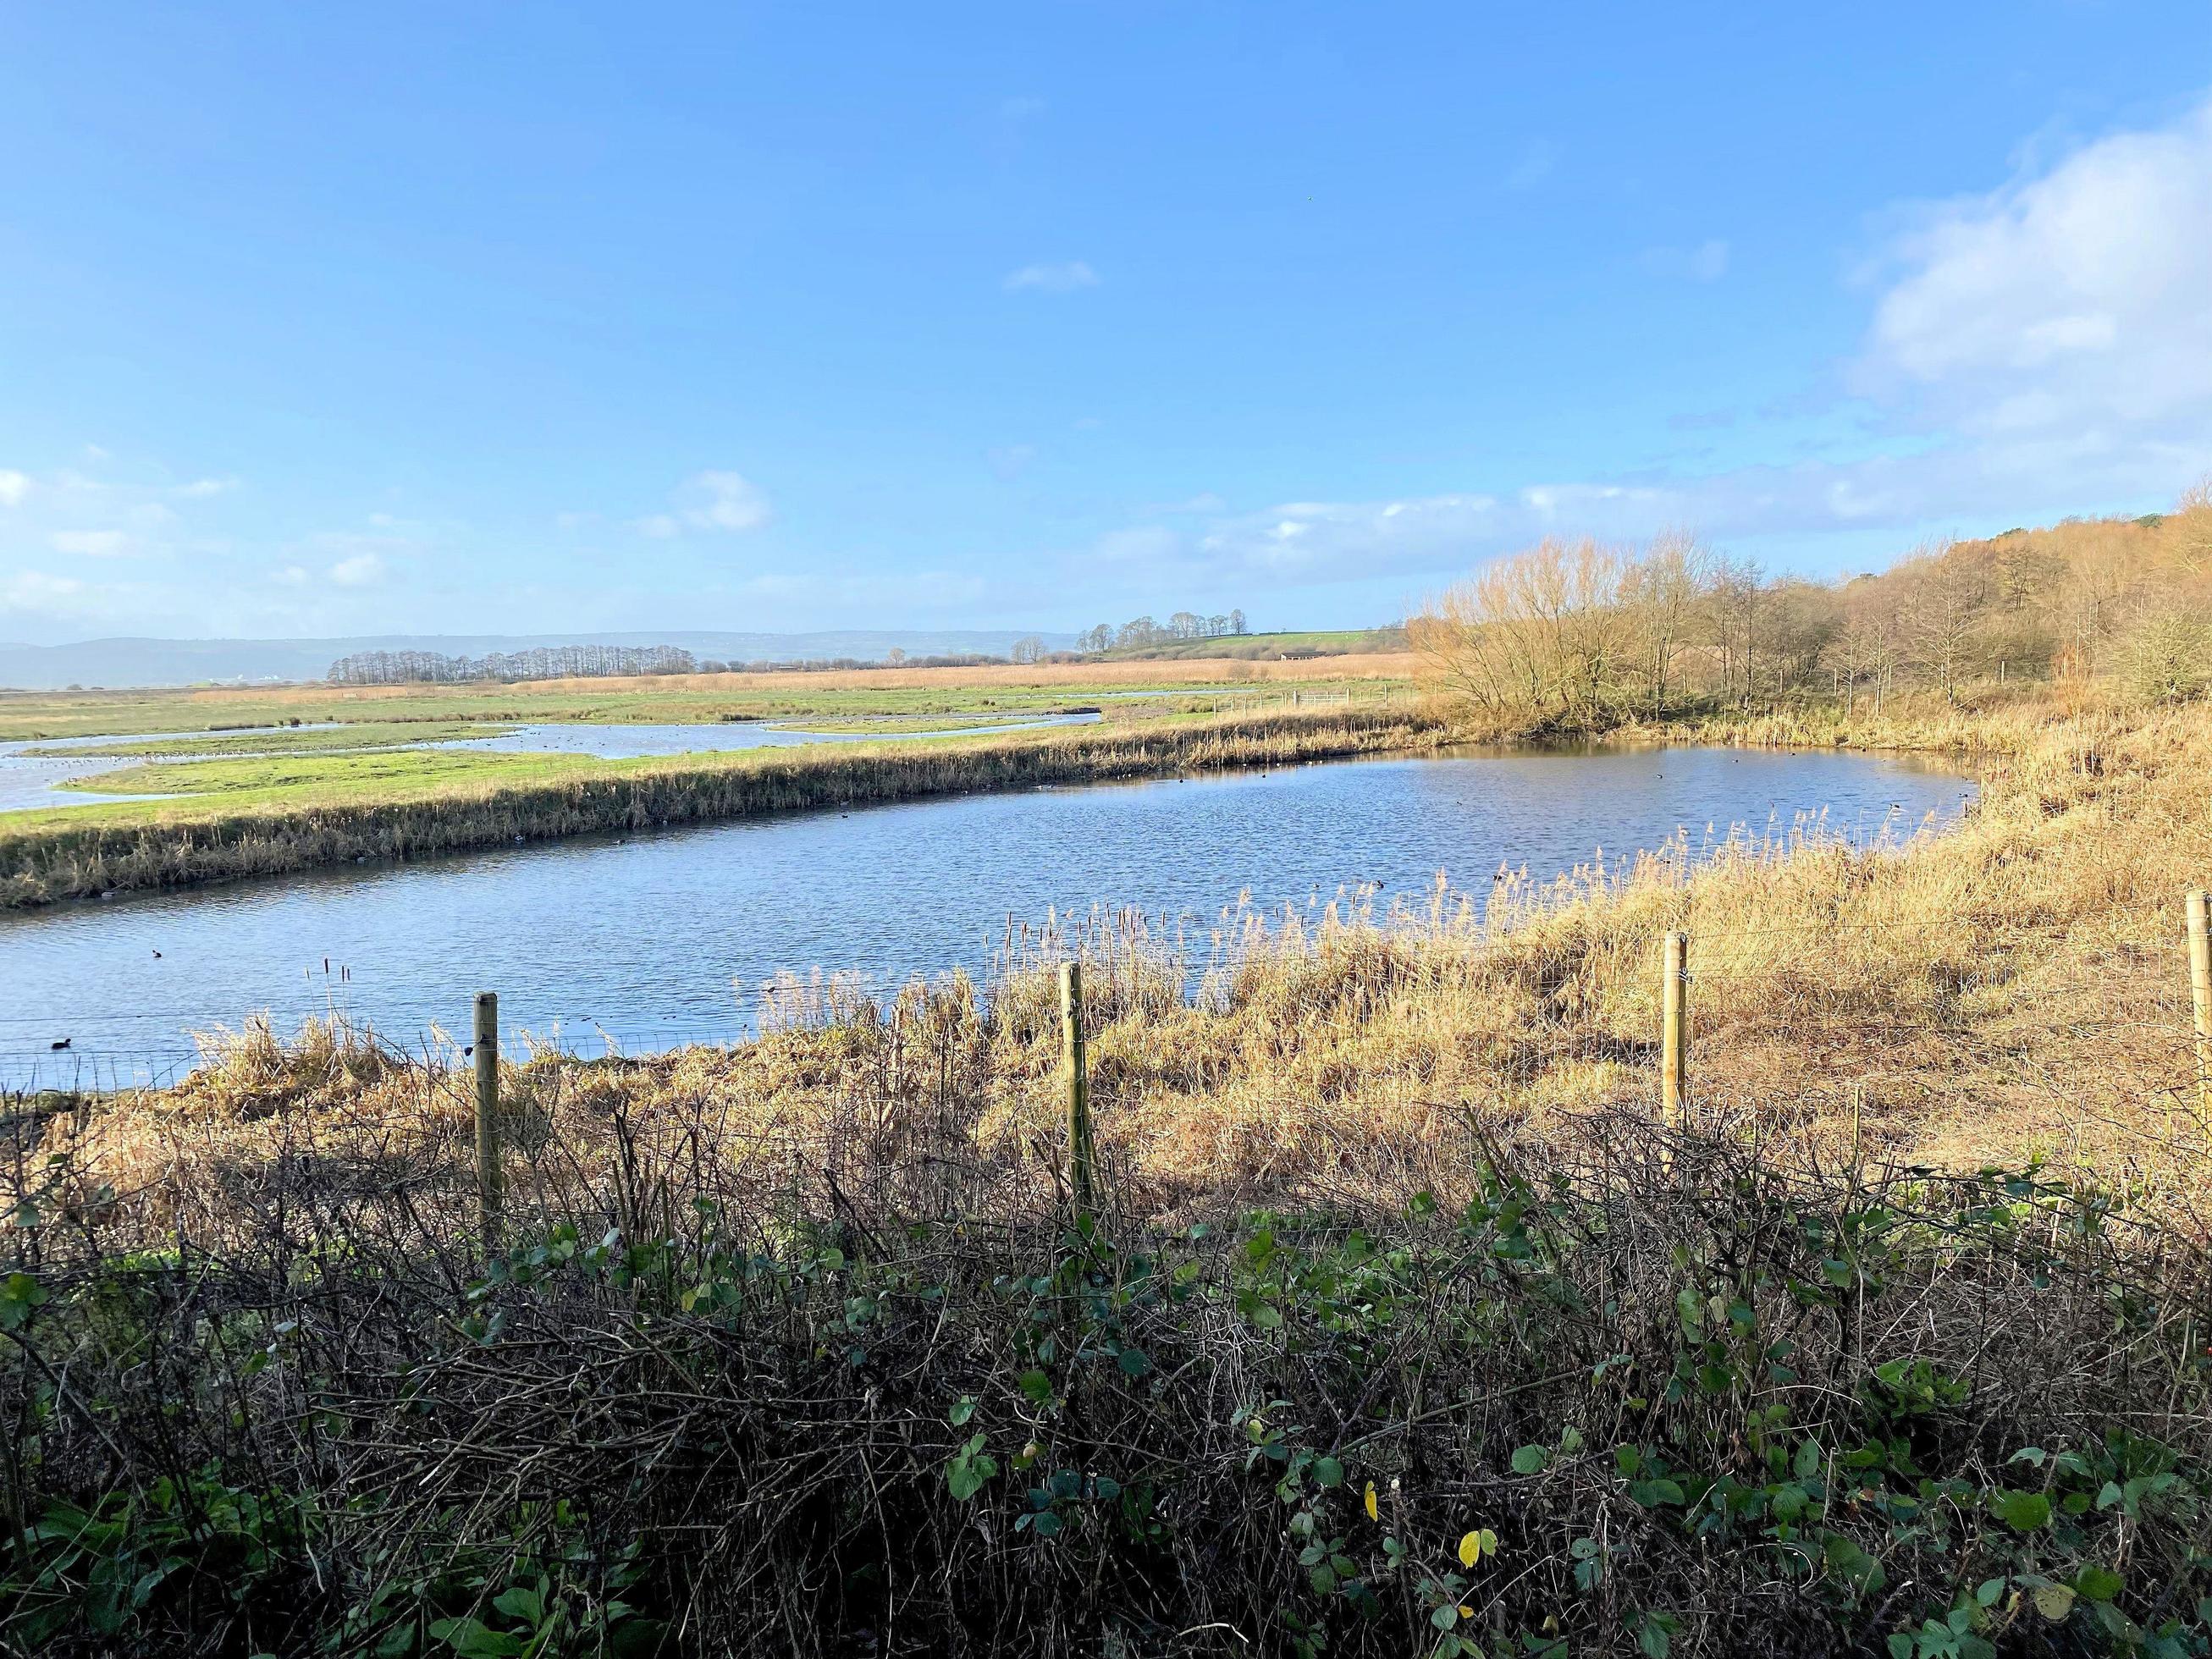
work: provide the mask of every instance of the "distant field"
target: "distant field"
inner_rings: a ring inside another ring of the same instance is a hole
[[[907,668],[560,680],[502,685],[352,687],[312,684],[294,686],[66,692],[0,692],[0,739],[202,732],[325,722],[471,722],[701,723],[738,719],[937,715],[1001,716],[1061,712],[1097,706],[1097,699],[1141,690],[1198,690],[1248,683],[1285,692],[1310,685],[1379,694],[1411,680],[1414,659],[1404,653],[1345,654],[1293,662],[1197,658],[1162,664],[1139,660],[958,668]]]
[[[1152,646],[1118,647],[1102,654],[1100,662],[1229,659],[1255,661],[1300,660],[1320,657],[1402,653],[1407,649],[1403,629],[1391,628],[1368,629],[1273,633],[1169,641]]]

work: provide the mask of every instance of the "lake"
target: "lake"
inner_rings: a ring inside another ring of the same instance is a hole
[[[782,971],[852,970],[878,988],[960,966],[981,975],[1012,919],[1124,905],[1204,925],[1245,894],[1262,909],[1311,908],[1362,883],[1390,895],[1425,893],[1440,872],[1461,890],[1486,891],[1502,865],[1544,878],[1602,855],[1611,865],[1686,832],[1693,849],[1742,830],[1784,834],[1816,817],[1828,833],[1863,843],[1952,823],[1973,794],[1972,781],[1937,763],[1867,755],[1676,748],[1392,757],[1125,784],[1075,786],[799,813],[59,905],[0,918],[0,1081],[11,1087],[92,1087],[175,1075],[194,1053],[188,1036],[265,1009],[284,1025],[337,1002],[393,1040],[416,1042],[434,1023],[465,1033],[474,991],[497,990],[507,1033],[551,1028],[593,1053],[599,1029],[632,1051],[743,1034],[750,989]]]

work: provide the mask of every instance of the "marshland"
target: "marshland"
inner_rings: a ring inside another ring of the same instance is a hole
[[[1103,1653],[2203,1653],[2212,1626],[2212,1274],[2203,1180],[2211,1152],[2181,896],[2212,869],[2204,641],[2172,628],[2200,592],[2204,506],[2146,523],[2094,521],[1941,550],[1849,588],[1784,590],[1686,548],[1539,547],[1415,617],[1400,695],[1222,714],[1177,702],[1100,727],[618,763],[328,799],[101,809],[80,827],[42,815],[7,844],[21,898],[170,884],[172,891],[43,905],[0,925],[133,957],[196,936],[225,995],[272,968],[246,941],[382,883],[510,909],[543,884],[550,907],[516,931],[501,1043],[474,1054],[465,1005],[386,1030],[374,1000],[410,954],[246,995],[165,1087],[114,1087],[91,1072],[8,1101],[0,1640],[25,1653],[1098,1652]],[[804,873],[905,860],[913,893],[849,906],[853,929],[926,941],[860,977],[817,953],[742,953],[711,920],[715,872],[755,865],[777,945],[803,935]],[[694,983],[747,1001],[706,1043],[670,1026],[579,1042],[529,999],[608,957],[615,981],[661,986],[688,939]],[[576,945],[594,886],[690,848],[702,872],[661,915],[666,952]],[[1662,940],[1687,935],[1686,1099],[1662,1109]],[[1071,1183],[1064,967],[1076,963],[1091,1196]],[[975,866],[930,861],[931,838],[1040,875],[962,925]],[[471,973],[493,957],[434,935],[422,946]],[[1443,747],[1540,735],[1540,750]]]

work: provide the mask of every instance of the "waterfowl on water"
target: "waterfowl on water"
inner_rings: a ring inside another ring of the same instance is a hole
[[[51,1042],[51,1050],[58,1051],[69,1049],[71,1045],[72,1039],[65,1037]]]

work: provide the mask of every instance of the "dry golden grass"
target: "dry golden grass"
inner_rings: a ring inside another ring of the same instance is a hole
[[[1201,934],[1163,939],[1135,916],[1103,916],[1018,939],[988,998],[963,979],[910,987],[886,1007],[833,986],[793,986],[772,1000],[763,1036],[737,1048],[587,1061],[550,1053],[513,1065],[507,1091],[524,1139],[606,1156],[608,1123],[714,1125],[716,1144],[772,1161],[849,1158],[926,1182],[933,1156],[951,1146],[1025,1203],[1047,1182],[1057,1132],[1055,961],[1082,956],[1101,1146],[1132,1207],[1160,1213],[1275,1199],[1446,1187],[1468,1160],[1470,1114],[1542,1127],[1591,1109],[1654,1102],[1660,936],[1678,927],[1692,935],[1692,1103],[1707,1121],[1834,1148],[1856,1133],[1874,1152],[1965,1166],[2033,1158],[2154,1172],[2203,1150],[2193,1107],[2179,894],[2212,872],[2212,821],[2202,782],[2212,761],[2212,720],[2200,709],[2081,714],[2014,702],[1975,726],[1984,792],[1961,827],[1885,848],[1857,849],[1808,830],[1786,842],[1736,843],[1702,863],[1678,847],[1619,868],[1471,896],[1439,890],[1426,907],[1385,913],[1351,893],[1314,923],[1231,912]],[[252,1030],[176,1090],[113,1100],[96,1115],[96,1156],[127,1186],[167,1185],[185,1205],[210,1202],[240,1171],[304,1144],[334,1159],[386,1158],[393,1133],[451,1170],[465,1158],[465,1079],[381,1061],[362,1034],[318,1030],[290,1048]]]
[[[677,677],[532,682],[532,686],[552,690],[719,691],[790,695],[853,690],[1073,689],[1098,686],[1131,687],[1261,681],[1333,681],[1375,678],[1411,680],[1415,661],[1409,653],[1352,654],[1279,661],[1235,659],[1193,659],[951,667],[894,667],[818,672],[746,672]],[[402,692],[420,688],[389,688]]]

